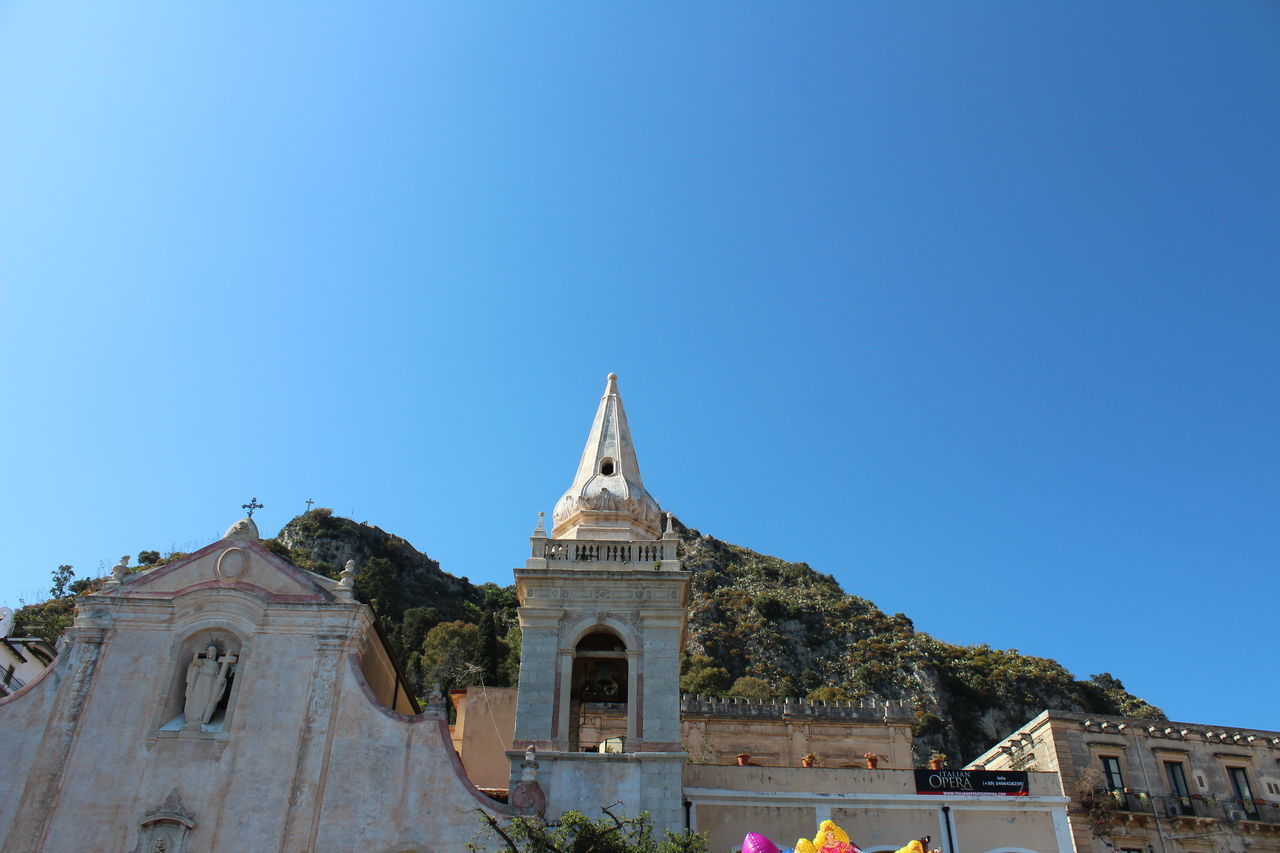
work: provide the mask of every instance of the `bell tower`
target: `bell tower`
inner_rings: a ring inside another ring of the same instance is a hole
[[[550,817],[573,807],[593,816],[600,806],[621,800],[629,812],[650,811],[657,826],[682,827],[681,778],[684,756],[680,748],[679,671],[690,573],[682,570],[676,555],[677,537],[670,520],[644,486],[615,375],[610,373],[572,483],[554,507],[552,535],[548,536],[540,515],[525,568],[514,570],[523,638],[512,759],[515,770],[529,745],[535,747]]]

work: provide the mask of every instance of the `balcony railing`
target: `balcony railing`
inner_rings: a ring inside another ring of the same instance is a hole
[[[1127,793],[1116,791],[1099,791],[1097,796],[1107,796],[1114,799],[1121,813],[1153,815],[1163,819],[1205,819],[1231,821],[1245,820],[1271,824],[1280,824],[1280,807],[1273,803],[1218,797],[1164,795],[1150,796],[1139,793]]]
[[[534,539],[532,557],[540,557],[549,561],[614,563],[631,564],[652,564],[660,561],[676,559],[676,540],[618,542],[579,540]]]

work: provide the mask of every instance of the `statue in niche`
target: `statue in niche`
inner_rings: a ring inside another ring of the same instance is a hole
[[[209,723],[226,689],[229,675],[238,657],[228,654],[220,654],[218,646],[211,643],[202,651],[195,652],[187,670],[184,711],[185,724],[183,729],[194,729]]]

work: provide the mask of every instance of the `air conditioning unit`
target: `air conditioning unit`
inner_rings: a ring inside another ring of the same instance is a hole
[[[1176,818],[1181,816],[1181,810],[1178,804],[1174,802],[1166,803],[1165,809],[1167,818]]]
[[[1244,820],[1246,816],[1244,812],[1238,809],[1231,808],[1227,810],[1227,818],[1232,821],[1239,821]]]

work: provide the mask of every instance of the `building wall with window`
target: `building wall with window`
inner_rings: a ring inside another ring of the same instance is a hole
[[[38,676],[55,659],[57,652],[53,645],[41,638],[0,636],[0,699],[16,692]]]
[[[1072,797],[1070,818],[1076,850],[1100,853],[1112,849],[1153,853],[1217,853],[1221,851],[1280,851],[1280,732],[1175,722],[1045,711],[973,762],[970,767],[991,770],[1013,769],[1058,772],[1065,793]]]

